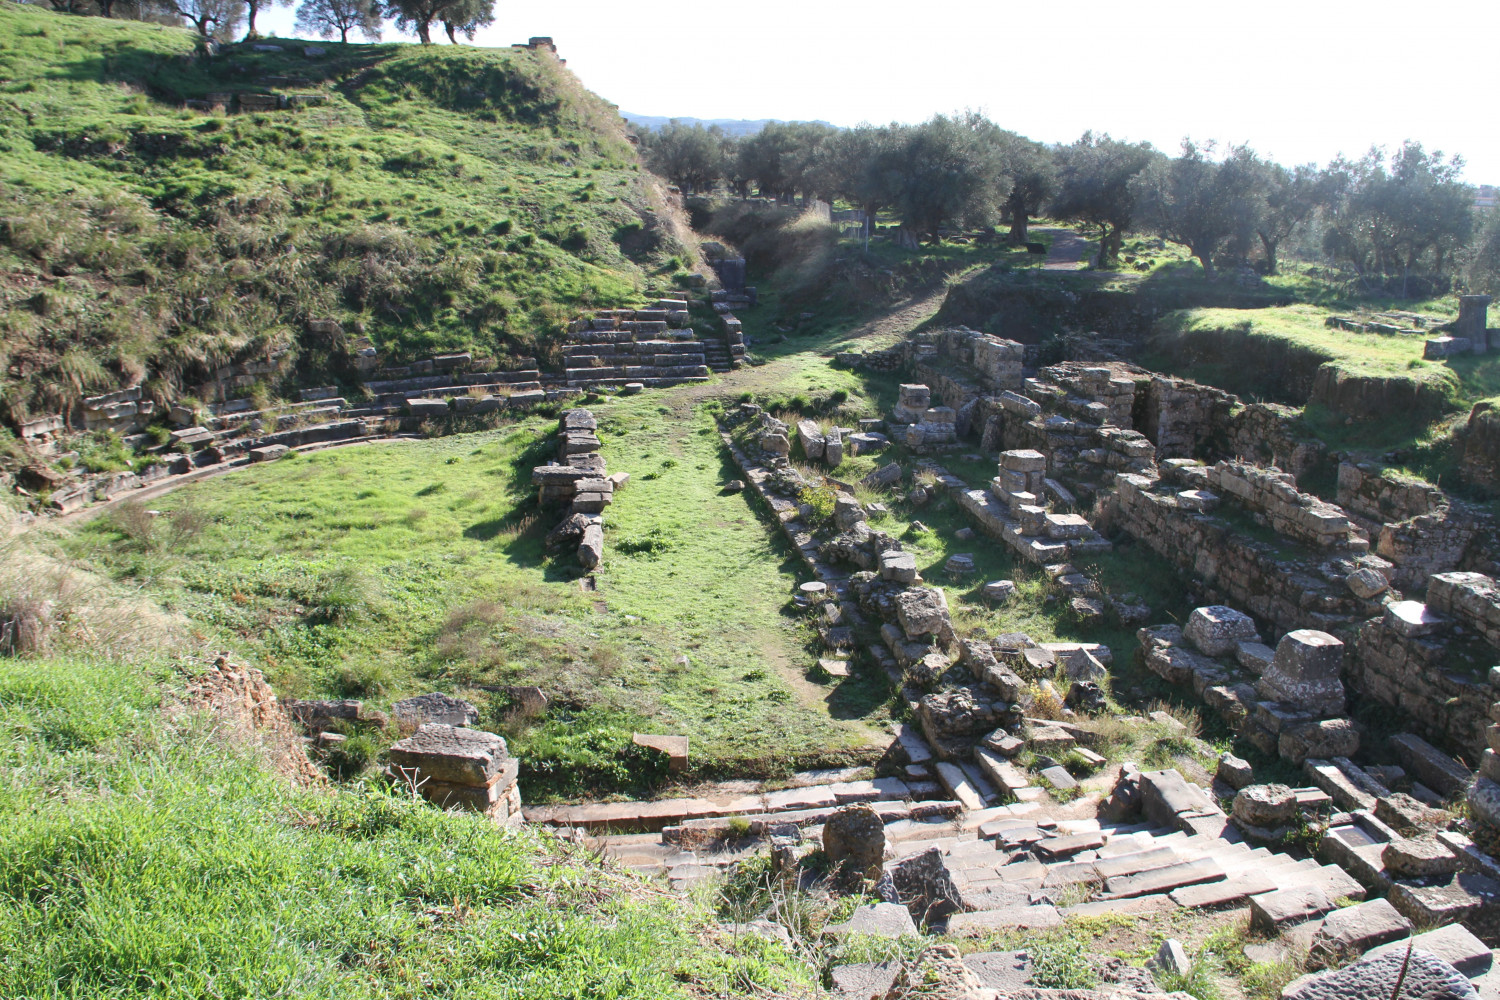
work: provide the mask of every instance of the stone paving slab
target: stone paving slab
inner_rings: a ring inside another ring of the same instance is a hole
[[[1411,938],[1411,947],[1435,954],[1471,978],[1488,974],[1495,968],[1494,953],[1474,934],[1460,925],[1454,924],[1415,935]],[[1365,957],[1375,957],[1393,951],[1405,952],[1408,943],[1404,941],[1398,941],[1372,949]]]
[[[1249,873],[1219,882],[1208,883],[1176,889],[1169,894],[1173,901],[1185,908],[1205,908],[1243,903],[1248,897],[1277,890],[1278,885],[1269,875],[1258,873]]]
[[[1303,886],[1286,888],[1250,897],[1251,928],[1272,936],[1290,926],[1319,918],[1333,910],[1334,905],[1320,888]]]
[[[1196,861],[1168,866],[1136,874],[1111,878],[1106,881],[1107,892],[1113,899],[1121,899],[1152,894],[1166,893],[1183,886],[1223,880],[1226,875],[1218,863],[1211,859],[1201,859]]]
[[[1053,905],[1041,904],[955,914],[948,919],[947,929],[949,935],[976,935],[1011,929],[1044,930],[1061,926],[1062,917]]]

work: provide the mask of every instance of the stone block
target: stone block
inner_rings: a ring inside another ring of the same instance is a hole
[[[425,724],[413,734],[390,747],[389,760],[395,765],[407,771],[415,771],[417,780],[426,779],[464,785],[485,785],[499,770],[507,755],[504,738],[494,734],[451,725]]]
[[[392,706],[391,713],[398,723],[414,727],[432,724],[460,727],[471,727],[478,722],[480,714],[479,709],[469,702],[438,692],[432,692],[398,701]]]
[[[1386,604],[1384,611],[1384,621],[1387,627],[1399,635],[1410,638],[1425,636],[1439,632],[1450,624],[1448,620],[1434,613],[1423,602],[1408,600]]]
[[[1184,637],[1206,655],[1216,657],[1232,653],[1239,642],[1259,642],[1260,638],[1253,620],[1247,615],[1226,606],[1217,605],[1197,608],[1191,613],[1189,621],[1183,630]]]
[[[1279,934],[1283,929],[1316,919],[1336,909],[1321,888],[1314,886],[1298,886],[1250,897],[1250,925],[1252,930],[1271,936]]]
[[[1455,796],[1465,791],[1472,776],[1468,769],[1421,738],[1409,733],[1402,733],[1390,738],[1389,744],[1404,767],[1417,779],[1444,796]]]
[[[880,555],[880,575],[883,580],[908,584],[914,582],[917,576],[917,568],[915,556],[911,553],[893,550],[887,550]]]
[[[1434,837],[1419,837],[1393,841],[1387,844],[1382,851],[1382,863],[1393,878],[1426,878],[1452,874],[1458,870],[1460,860],[1453,851]]]
[[[1337,970],[1303,977],[1283,988],[1281,1000],[1356,1000],[1391,997],[1400,984],[1400,1000],[1477,1000],[1478,994],[1465,976],[1450,965],[1429,952],[1413,949],[1408,960],[1404,946],[1372,958],[1366,958]]]
[[[1299,629],[1286,634],[1278,643],[1271,668],[1261,675],[1256,687],[1262,696],[1274,701],[1284,702],[1309,712],[1332,715],[1341,714],[1345,706],[1345,693],[1341,678],[1344,650],[1344,643],[1328,633],[1309,629]]]

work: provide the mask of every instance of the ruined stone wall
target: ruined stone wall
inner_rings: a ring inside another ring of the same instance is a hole
[[[1171,491],[1158,492],[1158,481],[1145,476],[1125,475],[1117,477],[1112,511],[1114,524],[1179,568],[1196,576],[1207,587],[1206,598],[1240,607],[1282,631],[1311,628],[1337,633],[1375,610],[1358,599],[1344,586],[1320,575],[1321,561],[1310,556],[1300,559],[1279,555],[1275,546],[1249,537],[1225,520],[1190,509]]]
[[[1431,638],[1403,636],[1379,617],[1365,622],[1359,629],[1353,655],[1346,664],[1346,679],[1357,693],[1400,711],[1431,739],[1465,756],[1473,765],[1486,745],[1485,734],[1493,692],[1486,683],[1445,670],[1446,643]]]
[[[1312,495],[1298,492],[1294,476],[1275,468],[1263,468],[1239,461],[1226,460],[1204,469],[1202,476],[1208,488],[1234,496],[1248,508],[1263,515],[1271,529],[1284,536],[1322,549],[1339,549],[1361,552],[1369,550],[1369,542],[1353,524],[1345,511]]]
[[[1462,569],[1494,574],[1500,557],[1494,516],[1475,507],[1453,500],[1439,487],[1368,464],[1342,463],[1338,469],[1338,502],[1364,520],[1374,539],[1375,552],[1395,565],[1393,583],[1404,588],[1421,589],[1432,574]]]
[[[1500,492],[1500,410],[1496,410],[1490,402],[1482,402],[1474,406],[1462,435],[1462,454],[1460,472],[1467,483],[1492,491]]]
[[[1156,445],[1158,458],[1209,458],[1216,444],[1222,448],[1222,440],[1238,401],[1232,394],[1188,380],[1156,375],[1145,384],[1139,395],[1137,425]]]
[[[1251,403],[1234,412],[1225,429],[1224,446],[1228,456],[1259,463],[1275,465],[1300,479],[1323,461],[1326,454],[1326,445],[1300,431],[1300,411],[1292,407],[1268,403]]]

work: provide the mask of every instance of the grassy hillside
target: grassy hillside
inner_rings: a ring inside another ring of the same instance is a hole
[[[407,997],[437,993],[489,998],[682,997],[804,985],[808,972],[781,949],[753,935],[718,939],[709,913],[535,831],[504,831],[479,816],[442,812],[373,783],[345,790],[300,788],[272,772],[256,744],[209,713],[183,713],[179,678],[161,662],[133,664],[95,654],[69,653],[45,660],[0,660],[0,767],[6,776],[0,802],[0,994],[9,997]]]
[[[589,93],[548,52],[398,45],[324,45],[325,55],[309,59],[301,42],[282,42],[281,52],[254,52],[240,45],[210,58],[187,31],[139,23],[70,17],[0,1],[0,318],[0,392],[12,418],[146,377],[163,396],[228,362],[275,359],[267,392],[323,382],[345,371],[347,339],[363,332],[390,361],[445,349],[472,348],[483,356],[544,354],[564,321],[581,307],[628,302],[689,258],[654,179],[641,169],[613,107]],[[235,92],[313,95],[309,105],[249,114],[186,110],[184,101]],[[349,337],[310,337],[306,320],[338,318]]]
[[[435,687],[460,693],[484,708],[484,725],[506,734],[524,765],[528,802],[553,794],[648,790],[665,777],[630,746],[633,730],[689,735],[695,777],[784,774],[793,769],[870,762],[872,729],[885,719],[885,678],[865,676],[830,689],[804,679],[816,658],[816,633],[783,612],[798,582],[796,561],[779,537],[770,537],[744,495],[725,495],[721,484],[739,474],[725,461],[710,414],[685,408],[664,417],[660,398],[641,396],[594,405],[609,467],[633,475],[608,512],[607,550],[595,593],[581,592],[572,551],[549,557],[542,542],[559,514],[538,511],[529,470],[554,455],[555,420],[532,416],[488,433],[369,445],[285,459],[184,488],[151,503],[170,514],[165,526],[131,506],[83,530],[71,550],[150,590],[193,621],[212,642],[246,654],[287,697],[363,697],[377,707]],[[541,720],[513,719],[501,687],[540,684],[554,702]]]

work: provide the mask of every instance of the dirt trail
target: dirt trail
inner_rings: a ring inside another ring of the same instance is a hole
[[[1070,229],[1054,228],[1035,229],[1033,232],[1051,234],[1052,240],[1043,269],[1050,271],[1070,271],[1079,270],[1081,262],[1093,252],[1093,243]]]
[[[693,406],[710,399],[737,395],[746,391],[757,392],[775,389],[795,362],[807,352],[797,352],[776,359],[759,366],[748,366],[720,375],[712,382],[680,386],[667,391],[667,400],[676,412],[689,412]],[[946,286],[919,298],[914,298],[890,312],[875,318],[850,331],[845,339],[867,341],[860,346],[867,350],[878,349],[896,342],[936,313],[946,294]]]

